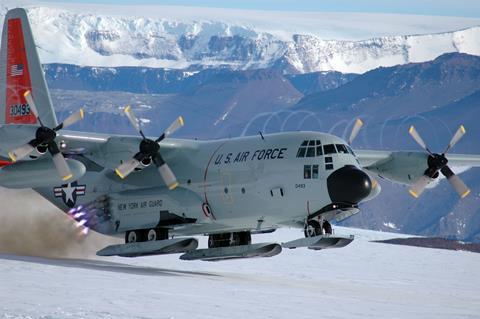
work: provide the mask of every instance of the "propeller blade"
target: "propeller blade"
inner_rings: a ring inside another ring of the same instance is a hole
[[[430,182],[431,180],[428,176],[424,175],[422,175],[418,181],[413,185],[409,191],[409,192],[413,197],[418,198],[423,192],[426,187]]]
[[[82,108],[78,111],[72,114],[68,117],[59,125],[53,130],[57,131],[61,129],[65,128],[72,125],[73,124],[84,118],[84,112]]]
[[[158,170],[168,188],[171,190],[175,189],[179,184],[174,174],[168,165],[163,159],[160,153],[156,153],[158,154],[152,159],[157,167]]]
[[[137,131],[141,133],[139,122],[132,110],[130,105],[127,105],[124,110],[124,111],[130,122],[134,127]],[[142,135],[143,137],[143,134]]]
[[[167,137],[172,134],[184,125],[184,120],[182,116],[179,116],[166,130],[164,134],[165,134],[165,137]]]
[[[158,165],[158,170],[168,188],[171,190],[175,189],[179,184],[175,176],[172,171],[168,165],[169,164],[164,163],[163,165],[159,166]]]
[[[462,199],[469,195],[471,191],[459,177],[455,174],[453,172],[448,166],[444,166],[441,170],[442,173],[447,179],[451,185],[459,195]]]
[[[129,175],[140,163],[140,161],[135,158],[129,159],[131,160],[126,161],[120,165],[115,169],[116,174],[121,178],[123,179]]]
[[[31,145],[31,142],[21,146],[14,150],[8,153],[8,155],[12,161],[12,162],[16,162],[16,161],[21,159],[25,157],[31,153],[35,148],[35,147]]]
[[[430,150],[427,147],[425,143],[414,127],[413,124],[409,129],[409,133],[418,144],[426,151],[430,154],[431,154]]]
[[[62,153],[58,152],[58,153],[52,155],[52,158],[55,166],[59,174],[63,181],[66,181],[72,178],[73,176],[69,167],[66,160],[62,154]]]
[[[30,90],[28,90],[24,92],[24,96],[26,100],[30,107],[30,109],[37,119],[39,116],[39,114],[35,104]]]
[[[449,144],[443,153],[444,154],[448,152],[463,136],[466,132],[465,127],[462,125],[460,125],[460,126],[452,138]]]
[[[354,126],[352,129],[350,136],[348,140],[348,144],[351,145],[353,141],[356,137],[358,134],[361,128],[364,124],[362,120],[358,118],[357,118],[355,122]]]

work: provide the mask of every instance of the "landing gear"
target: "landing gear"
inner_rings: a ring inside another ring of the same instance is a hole
[[[304,229],[304,234],[306,238],[308,238],[322,235],[326,234],[329,235],[333,234],[333,230],[331,225],[328,221],[324,220],[322,224],[316,220],[309,220],[305,226]]]
[[[125,242],[128,243],[132,243],[144,241],[143,238],[144,237],[143,234],[142,230],[130,230],[132,231],[127,231],[125,235]]]
[[[251,234],[248,230],[244,232],[225,233],[209,235],[208,244],[208,248],[226,247],[246,245],[251,245]]]
[[[333,230],[331,225],[328,221],[324,221],[322,227],[325,234],[333,234]]]
[[[322,235],[322,229],[319,222],[315,220],[308,220],[308,221],[304,228],[304,234],[306,238],[314,237],[320,235]]]
[[[131,243],[149,241],[163,240],[168,239],[168,229],[164,228],[154,228],[156,229],[136,230],[131,230],[126,232],[125,237],[125,243]]]
[[[151,229],[147,231],[147,233],[146,240],[148,241],[163,240],[168,239],[168,229],[162,228],[158,228],[154,229]]]

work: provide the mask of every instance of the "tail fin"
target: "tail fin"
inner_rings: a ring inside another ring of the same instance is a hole
[[[36,124],[37,120],[30,111],[30,108],[24,96],[25,91],[30,90],[35,101],[38,109],[39,116],[44,124],[49,127],[53,127],[57,125],[56,117],[52,105],[50,96],[47,88],[42,67],[40,63],[25,9],[17,8],[8,11],[5,17],[0,50],[0,124]]]

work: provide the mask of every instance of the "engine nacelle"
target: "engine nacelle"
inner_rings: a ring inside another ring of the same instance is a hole
[[[389,157],[372,164],[364,168],[386,179],[399,183],[410,185],[414,184],[424,173],[428,166],[428,153],[409,152],[399,151],[397,152],[392,152]]]
[[[59,176],[54,164],[53,161],[48,158],[43,159],[17,162],[4,167],[0,171],[0,185],[9,188],[29,188],[53,186],[66,183]],[[67,163],[73,176],[72,175],[72,180],[78,180],[86,173],[86,167],[81,162],[73,159],[67,159]]]

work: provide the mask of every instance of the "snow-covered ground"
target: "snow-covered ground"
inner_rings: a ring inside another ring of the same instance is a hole
[[[374,243],[369,240],[395,237],[399,235],[337,227],[337,233],[356,235],[356,240],[346,248],[318,251],[305,249],[285,250],[280,255],[270,258],[216,262],[186,262],[178,260],[178,255],[136,258],[84,259],[53,259],[7,255],[0,255],[0,318],[310,318],[314,317],[337,318],[478,318],[480,311],[479,278],[480,254]],[[297,230],[280,230],[272,234],[255,236],[254,241],[285,241],[303,235]]]

